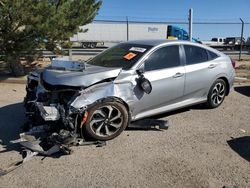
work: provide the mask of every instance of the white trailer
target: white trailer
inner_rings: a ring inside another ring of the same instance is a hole
[[[158,23],[136,22],[130,22],[128,23],[124,21],[119,22],[115,21],[97,21],[80,27],[82,30],[87,32],[79,32],[69,39],[73,42],[79,42],[83,48],[87,48],[87,47],[91,48],[95,48],[99,44],[103,45],[106,43],[118,43],[124,41],[130,40],[151,39],[167,39],[167,31],[168,25],[163,23]]]

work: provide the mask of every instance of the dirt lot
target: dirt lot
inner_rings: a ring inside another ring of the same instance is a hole
[[[98,187],[221,187],[225,186],[250,187],[250,97],[250,85],[237,85],[235,89],[219,108],[212,110],[203,109],[199,106],[185,109],[162,115],[160,118],[169,120],[170,126],[168,130],[162,131],[135,131],[127,130],[117,138],[107,143],[107,146],[99,148],[93,146],[73,147],[74,153],[68,156],[62,156],[59,158],[45,158],[38,156],[14,171],[5,176],[0,177],[0,187]],[[4,142],[0,147],[0,168],[4,168],[11,163],[21,158],[18,152],[19,147],[10,145],[8,141],[18,138],[18,133],[20,125],[25,121],[23,108],[21,103],[25,93],[23,84],[8,84],[0,83],[0,138]]]

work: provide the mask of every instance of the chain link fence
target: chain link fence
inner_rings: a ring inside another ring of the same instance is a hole
[[[201,41],[207,41],[213,38],[230,38],[237,37],[237,38],[241,37],[242,23],[239,18],[238,20],[193,20],[193,37]],[[128,24],[128,28],[129,28],[131,24],[136,23],[145,23],[154,25],[155,24],[161,24],[177,26],[187,31],[188,31],[188,21],[181,20],[158,21],[154,20],[142,21],[139,19],[128,17],[124,18],[119,19],[108,19],[96,20],[93,22],[102,22],[121,23]],[[82,60],[86,60],[96,55],[101,52],[104,48],[93,49],[73,48],[71,49],[65,49],[69,55],[72,55],[73,59],[77,60],[81,59]],[[250,22],[244,22],[243,35],[244,39],[242,52],[241,59],[244,60],[250,61]],[[238,48],[233,48],[225,50],[223,47],[218,49],[222,51],[230,56],[235,60],[239,60],[239,54],[240,52]],[[57,56],[52,52],[46,51],[42,51],[42,56],[52,58]],[[7,70],[8,65],[0,60],[0,72]],[[125,27],[124,27],[125,33],[130,31]]]
[[[216,46],[217,49],[229,55],[235,59],[239,59],[240,47],[240,40],[242,29],[242,22],[239,20],[226,21],[220,20],[201,20],[195,21],[194,19],[193,26],[193,37],[199,41],[205,44],[213,38],[233,39],[237,40],[237,45],[232,44],[228,47],[223,44],[220,46]],[[160,25],[171,25],[176,26],[185,30],[188,31],[188,22],[183,20],[175,21],[143,21],[136,19],[126,17],[121,19],[109,19],[95,20],[94,23],[109,23],[113,24],[122,25],[121,29],[120,29],[123,34],[123,40],[130,39],[134,40],[134,37],[130,37],[130,33],[133,29],[133,25],[138,24],[144,24],[148,26],[152,25],[151,29],[157,27]],[[244,22],[243,34],[242,51],[241,59],[245,59],[250,60],[250,22]],[[79,50],[72,49],[72,55],[79,55],[83,54],[92,56],[97,54],[95,50],[87,50],[83,49]],[[108,34],[103,31],[103,35]],[[112,31],[111,30],[109,34],[112,35]],[[114,36],[116,31],[113,31]],[[167,26],[166,28],[166,35],[167,33]],[[125,26],[127,23],[127,27]]]

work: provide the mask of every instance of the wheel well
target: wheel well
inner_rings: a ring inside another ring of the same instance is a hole
[[[228,79],[225,77],[221,77],[217,79],[223,79],[221,80],[225,81],[226,85],[226,95],[228,95],[230,90],[230,87]]]

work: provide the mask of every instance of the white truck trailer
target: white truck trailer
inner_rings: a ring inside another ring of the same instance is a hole
[[[94,48],[98,45],[103,45],[106,43],[118,43],[124,41],[130,40],[151,39],[166,39],[170,37],[175,37],[179,39],[185,40],[185,36],[188,40],[188,36],[185,30],[181,29],[181,28],[168,25],[165,23],[161,23],[139,22],[130,22],[128,23],[124,21],[93,21],[95,22],[80,27],[83,32],[79,32],[69,39],[71,41],[80,43],[83,48]]]

